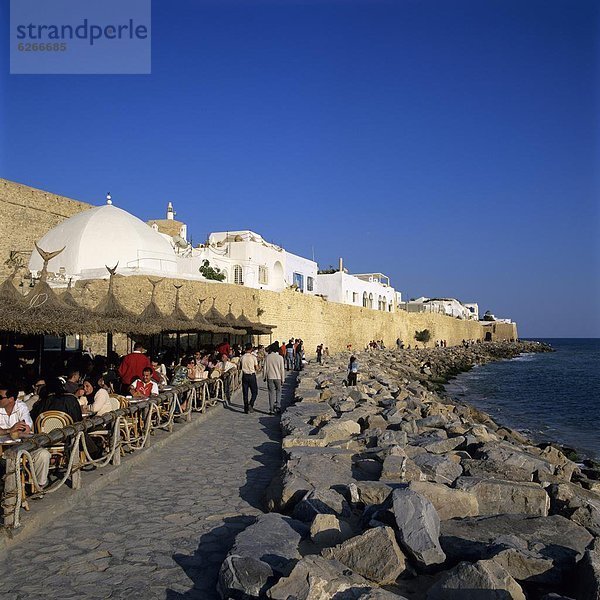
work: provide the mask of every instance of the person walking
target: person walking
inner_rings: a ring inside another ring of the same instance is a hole
[[[294,345],[294,340],[291,338],[286,346],[286,370],[293,370],[294,366],[294,354],[295,350]]]
[[[322,359],[323,345],[321,344],[319,345],[318,345],[316,350],[317,362],[318,364],[322,364]]]
[[[357,382],[358,369],[359,367],[358,362],[355,356],[351,356],[348,367],[348,377],[347,375],[348,386],[356,386]]]
[[[276,342],[268,347],[264,363],[264,379],[267,383],[269,402],[269,414],[281,414],[281,397],[282,385],[285,379],[285,367],[283,358],[278,351],[278,342]]]
[[[241,359],[242,379],[242,388],[244,407],[244,411],[246,414],[254,412],[254,406],[258,393],[258,386],[256,374],[258,367],[258,361],[253,352],[253,347],[251,343],[247,343],[245,347],[245,352]],[[251,395],[248,401],[249,390]]]

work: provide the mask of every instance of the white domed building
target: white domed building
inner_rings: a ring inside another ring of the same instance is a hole
[[[91,208],[67,219],[52,229],[38,241],[38,246],[45,251],[54,251],[64,247],[64,251],[49,261],[48,271],[55,274],[55,279],[88,279],[107,277],[105,266],[113,267],[118,263],[118,273],[125,275],[137,275],[144,274],[177,277],[178,271],[177,256],[173,246],[166,237],[133,215],[113,205],[108,196],[108,203],[102,206]],[[44,262],[37,252],[33,252],[28,267],[33,273],[41,271]]]

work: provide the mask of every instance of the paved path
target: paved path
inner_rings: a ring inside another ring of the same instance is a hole
[[[214,408],[218,412],[186,436],[172,441],[116,483],[99,492],[84,506],[78,507],[58,518],[51,527],[28,538],[0,559],[0,596],[3,600],[101,598],[189,600],[193,599],[210,600],[218,598],[215,588],[219,568],[237,532],[245,528],[262,509],[262,494],[281,462],[279,418],[258,412],[247,416],[241,412],[241,398],[239,394],[234,399],[236,411]],[[257,408],[267,410],[267,391],[261,388]],[[290,394],[291,382],[283,388]]]

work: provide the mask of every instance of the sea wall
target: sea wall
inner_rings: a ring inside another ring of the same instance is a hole
[[[12,269],[6,262],[14,252],[26,267],[35,242],[45,235],[48,231],[67,218],[92,207],[88,204],[0,178],[0,278],[8,275]]]
[[[515,600],[547,600],[551,597],[584,600],[600,597],[600,499],[599,472],[592,466],[578,465],[553,444],[534,444],[517,432],[501,426],[488,415],[439,391],[440,382],[474,364],[515,357],[521,352],[545,351],[549,348],[532,342],[476,344],[470,347],[400,351],[368,351],[359,353],[359,382],[354,388],[343,385],[349,353],[338,354],[324,365],[312,363],[300,374],[293,404],[285,407],[281,420],[284,465],[266,491],[265,506],[272,513],[260,516],[237,539],[221,567],[218,588],[222,598],[268,598],[272,600],[324,598],[375,600],[505,598]]]
[[[448,345],[458,345],[465,339],[483,340],[485,334],[477,321],[465,321],[437,314],[399,311],[391,313],[329,302],[322,297],[306,295],[289,289],[279,293],[222,283],[164,279],[157,288],[157,304],[167,314],[173,310],[175,299],[175,284],[182,285],[180,296],[182,308],[190,317],[196,313],[199,299],[205,299],[203,309],[208,311],[215,297],[217,308],[224,314],[228,312],[230,305],[234,314],[239,315],[243,309],[247,318],[276,326],[271,339],[285,340],[291,337],[301,337],[310,356],[318,344],[323,343],[334,353],[345,350],[349,343],[354,349],[363,349],[370,340],[383,340],[387,347],[393,347],[398,337],[408,344],[415,345],[414,335],[417,330],[429,329],[431,333],[430,347],[437,340],[446,340]],[[115,283],[116,293],[125,306],[139,315],[150,301],[152,287],[146,277],[117,277]],[[109,287],[106,280],[86,282],[78,282],[74,290],[75,297],[88,307],[97,306]],[[493,339],[517,339],[516,325],[499,325]],[[105,344],[103,336],[94,336],[84,343],[104,352]],[[116,338],[119,345],[117,351],[124,351],[124,338]],[[269,342],[269,336],[262,336],[261,342]]]

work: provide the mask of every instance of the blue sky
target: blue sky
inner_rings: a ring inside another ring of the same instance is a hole
[[[145,219],[161,216],[169,199],[197,243],[213,230],[252,229],[289,250],[310,257],[313,251],[320,265],[336,264],[340,255],[352,272],[383,271],[406,296],[453,296],[518,321],[521,336],[600,337],[598,57],[600,33],[598,4],[592,1],[520,0],[272,1],[176,0],[152,4],[152,75],[56,76],[8,75],[7,47],[2,46],[0,176],[98,205],[109,190],[116,204]],[[7,34],[8,8],[2,3],[2,21]]]

